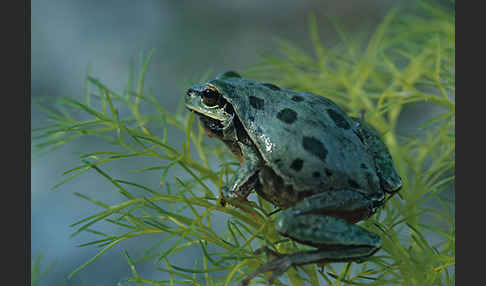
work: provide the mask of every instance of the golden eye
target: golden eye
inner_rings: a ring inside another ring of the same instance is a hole
[[[215,88],[207,87],[202,93],[202,99],[205,105],[211,107],[217,105],[220,94],[219,93]]]

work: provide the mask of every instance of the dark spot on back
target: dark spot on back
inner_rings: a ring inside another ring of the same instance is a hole
[[[356,189],[360,188],[359,184],[355,181],[351,179],[349,179],[348,182],[351,187]]]
[[[249,102],[252,107],[256,109],[261,110],[264,108],[264,100],[256,97],[254,96],[249,96]]]
[[[253,121],[252,122],[255,120],[254,116],[249,115],[251,116],[248,117],[249,121]]]
[[[326,158],[328,151],[325,147],[323,143],[316,139],[312,137],[308,137],[304,136],[302,141],[304,149],[313,155],[324,161]]]
[[[333,121],[335,122],[336,126],[341,127],[339,128],[349,129],[350,127],[349,123],[346,120],[343,116],[334,110],[332,109],[327,109],[327,112]]]
[[[273,90],[279,90],[281,89],[277,86],[273,84],[269,83],[262,83],[262,85],[267,87]]]
[[[292,124],[297,118],[297,114],[294,110],[287,108],[280,110],[277,115],[277,118],[282,121],[288,124]]]
[[[304,98],[300,96],[294,96],[290,99],[296,102],[300,102],[304,100]]]
[[[326,167],[325,172],[328,177],[332,176],[332,172],[328,169]]]
[[[318,172],[313,172],[312,175],[315,179],[316,178],[320,177],[320,173]]]
[[[296,159],[295,159],[292,163],[290,167],[294,170],[296,171],[300,171],[302,169],[303,165],[303,160],[298,158]]]
[[[360,167],[363,169],[367,169],[367,168],[366,164],[362,163],[361,163]]]

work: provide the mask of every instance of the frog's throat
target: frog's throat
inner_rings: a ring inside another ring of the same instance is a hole
[[[197,114],[198,116],[212,119],[218,122],[221,124],[221,128],[217,128],[217,130],[212,130],[213,132],[216,131],[222,132],[223,137],[222,139],[230,140],[235,138],[236,134],[234,128],[234,114],[228,114],[224,112],[225,116],[224,117],[214,116],[214,114],[212,114],[204,112],[204,110],[200,110],[196,108],[192,108],[188,106],[189,109]],[[215,127],[211,128],[209,129],[215,129],[213,128]]]

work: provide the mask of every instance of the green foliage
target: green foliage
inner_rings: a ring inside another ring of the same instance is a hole
[[[328,264],[320,268],[315,265],[293,268],[286,273],[290,285],[318,285],[321,279],[331,285],[454,285],[455,239],[454,203],[443,192],[454,187],[455,119],[455,68],[454,17],[448,8],[419,1],[419,11],[396,10],[389,13],[373,34],[365,40],[355,40],[335,23],[336,30],[341,38],[340,45],[327,48],[319,38],[315,18],[311,17],[310,28],[314,51],[312,55],[285,41],[280,41],[280,54],[264,55],[261,63],[248,69],[243,75],[277,84],[284,87],[313,92],[330,98],[355,117],[363,112],[367,122],[381,132],[405,185],[398,194],[387,198],[387,204],[374,216],[359,224],[379,234],[383,240],[382,249],[365,263]],[[140,285],[172,285],[183,283],[194,285],[225,285],[237,281],[267,261],[266,256],[252,254],[257,247],[266,246],[283,254],[307,248],[280,236],[274,231],[275,209],[259,197],[254,205],[243,205],[239,208],[223,207],[218,203],[218,192],[235,170],[238,165],[223,145],[205,138],[202,127],[191,114],[180,107],[176,112],[163,109],[154,93],[144,91],[144,77],[152,52],[143,57],[137,82],[130,81],[123,93],[116,92],[91,75],[86,78],[86,97],[82,100],[67,98],[46,99],[41,103],[52,124],[34,131],[35,149],[48,152],[80,137],[93,136],[113,146],[113,150],[80,154],[81,164],[65,172],[66,179],[59,183],[56,188],[88,171],[95,172],[107,179],[125,198],[122,203],[110,205],[82,194],[75,194],[99,206],[102,210],[71,225],[76,228],[73,236],[85,231],[98,237],[80,246],[96,246],[101,249],[98,254],[74,271],[71,276],[77,273],[124,240],[154,234],[161,238],[140,257],[131,257],[124,252],[133,275],[127,279]],[[136,171],[157,173],[160,177],[160,186],[149,186],[113,177],[103,164],[132,157],[152,157],[160,160],[160,164]],[[397,134],[396,128],[403,110],[413,103],[422,103],[441,108],[439,114],[411,134]],[[171,264],[171,257],[190,248],[198,248],[202,256],[191,269]],[[137,263],[149,260],[169,279],[156,281],[141,277],[136,270]],[[226,233],[218,233],[213,226],[215,213],[226,214]],[[118,226],[122,231],[116,234],[94,228],[102,221]],[[187,138],[178,146],[169,145],[168,138],[178,132]],[[187,173],[187,179],[166,178],[170,169],[178,169]],[[429,237],[438,237],[438,243],[432,244]],[[121,116],[121,109],[130,111],[127,116]],[[216,161],[221,164],[216,168],[209,165]],[[161,132],[154,133],[155,128],[161,128]],[[284,277],[276,285],[283,285]]]

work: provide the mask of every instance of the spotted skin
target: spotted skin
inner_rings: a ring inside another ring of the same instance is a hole
[[[275,172],[283,178],[285,184],[291,185],[295,191],[307,191],[311,189],[326,189],[353,188],[349,182],[349,178],[368,186],[366,175],[362,173],[361,165],[366,165],[369,169],[373,169],[372,159],[366,152],[363,144],[352,127],[354,122],[334,103],[325,97],[306,92],[301,92],[280,88],[276,90],[256,81],[240,78],[230,78],[225,80],[217,79],[209,82],[220,90],[226,99],[234,108],[237,115],[246,131],[267,164],[273,168]],[[369,190],[363,190],[363,192],[382,192],[378,178],[375,185]],[[297,157],[303,160],[302,168],[298,170],[291,165]],[[312,175],[316,170],[320,173],[319,177]],[[277,165],[276,160],[284,161]],[[329,173],[334,174],[331,179]]]

